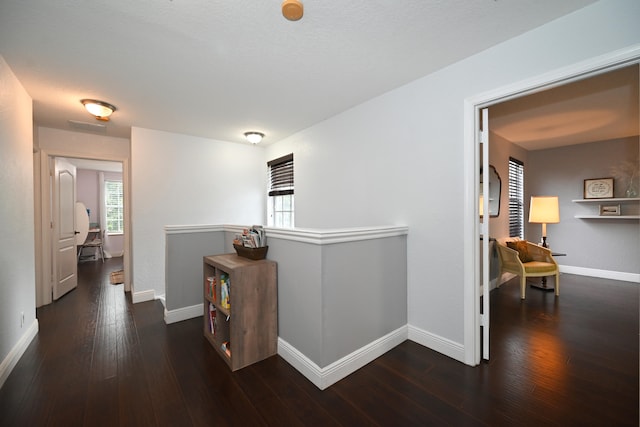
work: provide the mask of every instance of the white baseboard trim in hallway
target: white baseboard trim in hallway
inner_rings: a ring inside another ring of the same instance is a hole
[[[0,364],[0,389],[24,353],[31,342],[38,333],[39,327],[38,319],[34,319],[33,323],[29,327],[4,359]]]

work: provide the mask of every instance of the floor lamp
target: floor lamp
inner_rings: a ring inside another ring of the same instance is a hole
[[[557,196],[532,196],[531,198],[529,214],[529,223],[542,223],[542,246],[548,249],[546,225],[549,223],[559,223],[559,205]]]

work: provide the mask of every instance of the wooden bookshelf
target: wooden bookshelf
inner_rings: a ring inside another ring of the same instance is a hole
[[[250,260],[234,254],[204,256],[204,336],[233,371],[237,370],[276,354],[277,350],[277,263],[269,260]],[[223,305],[222,283],[227,280],[229,284],[229,307]],[[223,343],[228,343],[229,351],[223,349]],[[210,314],[215,308],[215,323]]]

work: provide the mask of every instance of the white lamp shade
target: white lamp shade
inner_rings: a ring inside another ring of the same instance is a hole
[[[529,214],[529,223],[541,223],[545,224],[550,223],[560,223],[558,196],[532,196],[531,198]]]

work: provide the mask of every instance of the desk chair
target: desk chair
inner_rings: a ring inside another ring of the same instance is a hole
[[[104,255],[103,244],[105,232],[106,231],[102,230],[97,233],[89,233],[87,239],[83,244],[79,246],[78,255],[78,261],[80,260],[82,253],[83,249],[88,248],[95,248],[100,254],[103,264],[104,262]]]

